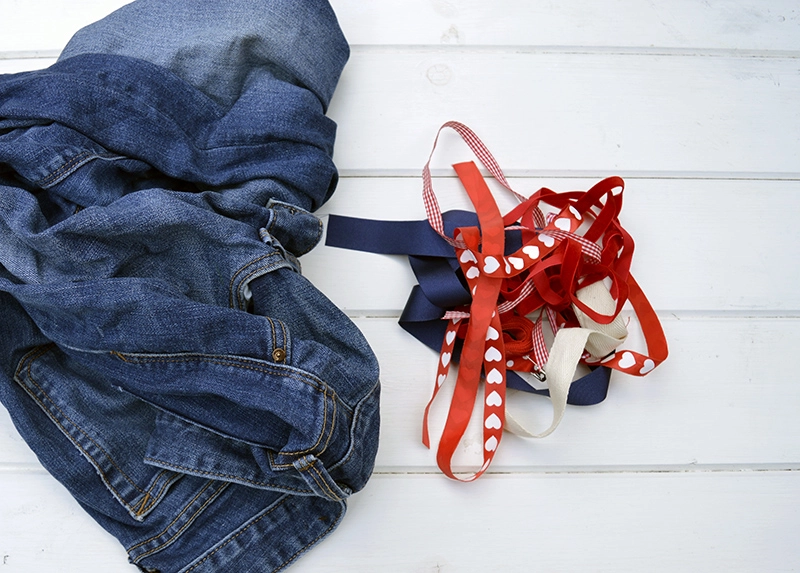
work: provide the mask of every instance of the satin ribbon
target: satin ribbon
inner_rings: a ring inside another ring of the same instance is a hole
[[[502,217],[475,163],[463,163],[453,166],[475,208],[477,217],[461,212],[441,214],[432,186],[428,160],[423,169],[423,198],[430,228],[419,227],[419,223],[358,223],[363,228],[370,226],[376,250],[407,253],[420,284],[413,289],[400,323],[440,354],[433,394],[423,416],[423,444],[430,446],[427,415],[457,356],[461,364],[437,454],[437,463],[446,476],[463,481],[476,480],[489,466],[500,443],[503,428],[528,437],[545,437],[558,426],[567,403],[596,403],[606,397],[609,367],[637,376],[647,374],[668,356],[667,343],[655,312],[630,273],[634,242],[618,221],[624,184],[619,177],[604,178],[589,190],[559,193],[543,188],[528,198],[514,192],[491,153],[467,126],[450,121],[439,129],[452,128],[463,138],[495,179],[515,194],[521,203]],[[507,406],[507,386],[540,393],[512,371],[533,373],[546,381],[554,409],[553,421],[547,429],[537,432],[527,429]],[[474,473],[462,477],[454,473],[450,464],[473,411],[483,378],[483,465]],[[648,354],[618,349],[628,334],[619,312],[629,300],[640,322]],[[331,216],[327,244],[354,248],[352,221]],[[572,382],[578,362],[602,366],[577,382]],[[381,239],[389,226],[403,226],[403,239]],[[547,323],[555,338],[549,349],[544,336]]]

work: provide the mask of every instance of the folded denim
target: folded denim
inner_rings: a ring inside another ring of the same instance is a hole
[[[331,531],[343,517],[346,497],[364,487],[371,473],[378,443],[379,413],[378,364],[357,327],[301,274],[298,258],[318,243],[322,224],[311,212],[328,198],[337,184],[332,152],[336,125],[323,115],[349,51],[328,4],[303,0],[233,1],[138,0],[77,34],[57,63],[45,70],[0,77],[0,397],[21,434],[45,466],[93,517],[125,546],[131,559],[143,572],[259,572],[280,570]],[[164,22],[176,22],[166,39]]]

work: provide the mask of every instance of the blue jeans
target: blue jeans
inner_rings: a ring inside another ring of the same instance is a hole
[[[46,70],[0,77],[0,397],[23,437],[46,467],[103,527],[119,539],[141,571],[196,573],[279,571],[340,523],[348,496],[363,487],[371,474],[378,442],[379,412],[378,364],[366,341],[350,320],[301,275],[298,258],[318,242],[322,225],[312,213],[336,188],[336,171],[331,158],[336,125],[323,115],[349,52],[332,11],[325,2],[303,0],[167,1],[139,0],[75,35],[57,64]]]

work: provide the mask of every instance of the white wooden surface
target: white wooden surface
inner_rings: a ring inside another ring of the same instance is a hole
[[[546,185],[557,190],[584,188],[599,177],[618,173],[628,182],[622,220],[637,241],[634,271],[660,315],[670,343],[671,359],[644,380],[616,376],[607,401],[591,408],[570,408],[556,434],[536,443],[507,435],[489,475],[472,484],[452,483],[437,473],[433,454],[419,443],[420,416],[430,391],[437,356],[404,333],[395,323],[414,279],[404,258],[355,253],[321,246],[303,259],[305,274],[356,320],[380,357],[384,387],[382,435],[376,474],[365,490],[354,497],[341,528],[290,569],[302,572],[669,571],[800,571],[800,393],[794,360],[800,331],[800,231],[800,6],[795,1],[545,0],[333,0],[333,4],[354,50],[329,113],[340,124],[335,158],[343,176],[338,192],[322,212],[402,220],[423,218],[418,174],[439,124],[450,119],[462,120],[482,135],[521,193]],[[121,547],[89,519],[59,484],[43,471],[0,408],[0,572],[133,572]],[[45,67],[75,30],[125,3],[119,0],[0,0],[0,73]],[[448,134],[435,157],[436,189],[445,208],[466,206],[448,162],[471,159],[465,147]],[[467,466],[477,461],[479,445],[468,439],[457,461]],[[548,403],[529,399],[530,414],[545,419]]]

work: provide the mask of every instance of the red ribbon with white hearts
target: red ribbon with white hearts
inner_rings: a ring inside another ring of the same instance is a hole
[[[634,243],[618,221],[624,184],[621,178],[611,177],[600,181],[588,191],[557,193],[543,188],[527,199],[514,192],[493,156],[473,131],[459,122],[446,122],[439,130],[430,156],[423,170],[423,198],[430,225],[454,247],[462,273],[472,294],[471,306],[446,313],[448,324],[443,341],[433,394],[424,412],[423,443],[429,448],[428,415],[432,404],[449,373],[457,338],[464,338],[456,384],[437,452],[437,463],[444,474],[453,479],[470,482],[486,472],[500,443],[505,422],[506,368],[528,372],[539,372],[549,357],[542,330],[544,315],[555,333],[560,328],[578,327],[575,313],[580,311],[599,324],[610,324],[618,315],[626,301],[630,300],[644,333],[649,355],[627,350],[593,360],[632,375],[645,375],[668,356],[666,340],[654,310],[629,271]],[[474,162],[458,164],[454,167],[475,208],[480,227],[459,228],[451,238],[445,234],[440,209],[433,190],[429,166],[441,130],[452,127],[465,141],[491,174],[520,200],[520,204],[502,218],[489,189]],[[485,380],[483,406],[483,464],[478,471],[466,477],[455,476],[450,462],[464,434],[473,411],[482,376]],[[617,303],[611,315],[600,314],[577,298],[578,289],[601,280],[610,282],[610,293]],[[505,255],[505,229],[519,230],[523,245],[511,255]],[[539,205],[546,205],[555,210],[545,217]],[[525,316],[539,311],[539,318],[534,322]],[[594,357],[583,355],[588,364]]]

